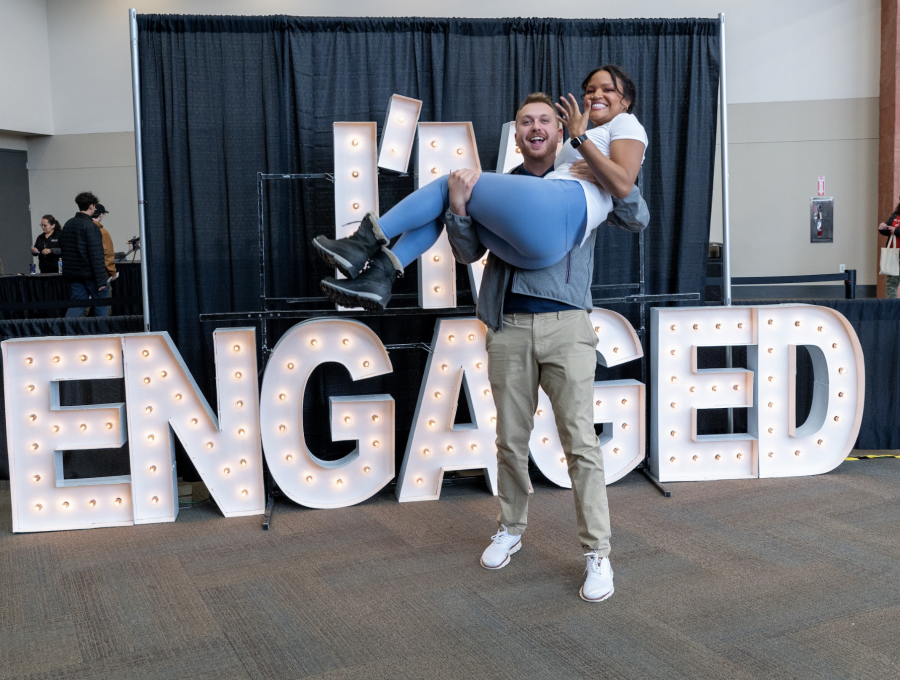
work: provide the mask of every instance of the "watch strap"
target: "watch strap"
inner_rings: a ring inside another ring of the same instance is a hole
[[[586,134],[582,134],[572,140],[572,149],[576,149],[580,146],[585,142],[586,142],[588,138]]]

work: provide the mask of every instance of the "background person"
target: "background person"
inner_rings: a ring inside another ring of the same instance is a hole
[[[884,222],[880,223],[878,229],[881,234],[888,236],[895,234],[900,240],[900,203],[899,201],[891,215]],[[886,280],[886,298],[898,298],[898,285],[900,285],[900,276],[887,275]]]
[[[79,300],[107,298],[106,272],[101,234],[91,218],[98,202],[97,197],[90,192],[82,192],[74,198],[79,211],[65,223],[60,241],[65,274],[70,282],[72,300]],[[83,316],[87,308],[70,307],[65,316],[69,318]],[[95,307],[95,316],[105,316],[109,314],[109,307]]]
[[[92,217],[94,222],[100,230],[104,253],[104,262],[107,273],[108,296],[111,297],[111,282],[116,279],[118,275],[115,264],[115,255],[114,246],[110,233],[102,226],[102,220],[109,213],[102,204],[97,204],[95,211]]]
[[[42,217],[40,225],[42,232],[37,238],[32,249],[32,254],[38,257],[39,269],[41,274],[53,274],[58,273],[58,264],[61,254],[60,239],[62,227],[53,215],[47,214]]]

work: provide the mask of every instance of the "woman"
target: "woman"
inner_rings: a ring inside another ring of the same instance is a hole
[[[881,234],[886,236],[897,235],[900,239],[900,234],[897,233],[900,228],[900,203],[899,201],[893,212],[885,222],[880,223],[878,229]],[[886,299],[898,298],[898,284],[900,284],[900,276],[887,275],[886,280]]]
[[[648,138],[641,125],[631,113],[636,97],[635,86],[626,73],[616,66],[603,66],[591,72],[582,84],[584,113],[572,94],[556,105],[571,137],[557,156],[553,171],[544,178],[510,175],[485,174],[478,176],[466,209],[475,222],[480,241],[499,258],[515,267],[538,270],[558,262],[605,220],[612,207],[611,195],[624,198],[632,189],[643,160]],[[380,218],[369,212],[354,235],[344,239],[315,238],[314,246],[321,257],[354,282],[337,281],[329,276],[321,283],[324,294],[340,304],[382,310],[389,297],[390,285],[406,266],[433,245],[443,229],[442,217],[449,206],[448,179],[446,175],[408,196]],[[585,161],[596,182],[579,178],[576,162]],[[392,250],[386,248],[392,238],[403,235]],[[362,271],[371,258],[370,268]],[[587,130],[589,120],[595,127]]]
[[[40,273],[45,274],[58,273],[58,264],[61,253],[59,238],[62,227],[54,216],[47,214],[42,217],[40,225],[43,232],[37,238],[32,249],[32,254],[38,256]]]

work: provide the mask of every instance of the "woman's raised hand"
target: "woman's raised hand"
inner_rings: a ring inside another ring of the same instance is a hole
[[[588,115],[582,112],[578,102],[570,92],[567,98],[560,96],[560,103],[555,104],[568,130],[570,138],[574,138],[583,134],[587,131]]]

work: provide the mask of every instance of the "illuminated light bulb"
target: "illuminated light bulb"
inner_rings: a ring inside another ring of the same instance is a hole
[[[800,450],[795,450],[794,455],[798,457],[802,455]]]
[[[428,425],[431,427],[433,427],[436,425],[436,421],[432,419],[428,421]]]
[[[286,431],[286,426],[282,424],[282,425],[279,426],[279,431],[282,432]]]
[[[775,454],[773,453],[775,452],[768,452],[768,457],[773,458]]]
[[[148,350],[143,350],[142,354],[144,357],[148,357],[150,353],[149,352]]]
[[[349,423],[352,422],[352,418],[349,416],[345,416],[344,421],[345,423]]]
[[[769,324],[767,325],[772,325],[774,324],[774,320],[772,319],[768,319],[767,323]]]
[[[120,498],[116,498],[114,502],[115,505],[120,506],[122,503],[122,499]]]
[[[452,445],[448,445],[446,449],[448,453],[453,453],[453,449],[454,450]]]
[[[768,402],[768,406],[769,408],[773,408],[774,407],[774,403],[772,402]]]
[[[594,329],[595,332],[598,333],[600,332],[601,328],[600,326],[595,326]]]
[[[38,450],[39,446],[37,443],[32,443],[31,445],[31,449],[34,450]]]
[[[234,376],[235,376],[236,379],[240,379],[242,376],[241,372],[235,372]]]
[[[434,396],[436,399],[440,399],[442,396],[441,392],[436,392],[435,391]]]
[[[63,501],[62,506],[64,509],[68,509],[70,504],[68,503],[70,502],[64,502]]]
[[[287,462],[292,462],[293,460],[293,455],[289,454],[285,457],[285,458]]]
[[[836,349],[840,347],[839,343],[833,343],[832,346],[832,348]]]
[[[434,290],[437,293],[441,293],[442,291],[442,287],[440,286],[436,286],[435,285]]]
[[[476,368],[480,370],[481,369],[483,368],[483,364],[482,362],[478,362],[477,364],[476,362]]]
[[[441,370],[443,371],[447,371],[449,368],[450,367],[446,364],[442,364],[441,366]]]
[[[613,349],[613,353],[617,353],[619,352],[619,348],[618,347],[614,347]]]
[[[463,154],[463,150],[462,148],[458,148],[456,151],[456,152],[458,155],[462,155]]]
[[[31,364],[33,363],[33,359],[31,357],[27,357],[25,361],[25,363],[30,365]]]
[[[377,422],[379,421],[379,417],[376,413],[376,415],[373,415],[371,419],[372,419],[373,422]]]
[[[717,323],[716,325],[715,323],[715,327],[718,331],[718,329],[721,329],[721,323]],[[696,457],[695,458],[696,460]]]
[[[441,260],[441,256],[439,255],[434,255],[433,257],[433,261],[436,262],[440,262]]]
[[[490,419],[491,423],[496,423],[497,418],[492,416]]]
[[[676,402],[672,402],[671,401],[670,406],[672,409],[676,409],[677,408],[677,404]]]
[[[549,442],[549,438],[545,437],[541,439],[543,444],[547,444]]]
[[[287,365],[287,369],[289,370],[293,370],[294,366],[294,364],[292,363],[288,363]]]
[[[743,453],[738,453],[737,452],[736,457],[738,460],[742,460],[743,458]]]
[[[478,445],[473,443],[470,447],[471,450],[473,451],[477,451],[478,449]]]
[[[39,482],[41,478],[40,475],[34,475],[33,477],[33,481],[35,482]]]
[[[768,376],[767,380],[770,382],[774,382],[775,379],[774,376]]]
[[[838,395],[839,398],[843,398],[844,396],[844,392],[839,392]]]
[[[143,379],[143,383],[146,384],[150,384],[151,380],[148,376]]]
[[[670,436],[674,438],[675,437],[677,437],[677,431],[673,430],[671,431],[670,432]]]
[[[34,385],[28,385],[26,389],[28,390],[26,391],[30,391],[28,392],[34,391]]]
[[[700,327],[699,324],[694,324],[693,327],[694,330],[699,330]]]
[[[36,511],[40,511],[42,509],[42,505],[40,504],[36,504],[34,507],[34,508]]]
[[[716,454],[715,456],[715,460],[717,461],[721,461],[721,456],[720,454]]]
[[[86,431],[87,427],[87,425],[83,423],[79,425],[79,429],[82,431]]]
[[[431,172],[433,174],[437,174],[438,172],[438,168],[436,167],[432,167]]]
[[[182,400],[182,395],[179,393],[174,395],[174,397],[176,401],[178,401]]]
[[[397,153],[397,149],[395,147],[391,147],[391,153]]]
[[[823,439],[819,439],[818,441],[817,439],[817,444],[821,446],[822,445],[824,444],[824,440]]]
[[[455,342],[455,337],[454,335],[450,335],[448,338],[448,341],[452,343],[453,342]]]
[[[368,466],[367,466],[363,468],[364,473],[369,473],[371,472],[371,468]]]
[[[113,355],[111,353],[107,353],[109,354],[106,354],[106,359],[111,361],[113,359]]]
[[[279,396],[279,400],[283,400],[282,401],[286,399],[286,394],[284,393],[280,393]]]
[[[151,434],[147,436],[147,441],[149,442],[153,442],[155,438],[153,434]]]
[[[245,430],[243,429],[239,429],[238,431],[238,435],[240,436],[244,436],[245,434]]]
[[[739,384],[735,384],[733,387],[733,390],[738,391],[742,390],[741,389],[741,387]]]
[[[233,351],[238,352],[240,351],[240,346],[238,345],[234,345],[233,347]]]
[[[834,416],[834,420],[835,422],[839,422],[840,420],[840,416]]]
[[[675,331],[677,330],[677,325],[673,324],[670,326],[670,330],[674,332]]]
[[[485,258],[486,259],[482,259],[481,262],[482,265],[485,266],[487,265],[487,259]]]
[[[149,406],[145,408],[145,413],[150,414],[153,410],[151,406]]]
[[[352,139],[351,143],[353,146],[357,146],[359,145],[359,141],[356,139]]]
[[[629,427],[628,423],[623,423],[621,427],[622,427],[623,430],[625,430],[629,429]]]
[[[60,429],[58,425],[55,425],[50,429],[54,432],[58,432],[59,430]]]
[[[689,389],[689,391],[693,393],[693,391],[694,393],[696,388],[693,386],[692,385]]]
[[[352,205],[353,209],[357,210],[360,208],[360,204],[358,202],[354,202]]]
[[[372,446],[376,448],[380,446],[380,442],[378,440],[373,440],[372,445]]]
[[[227,475],[230,474],[230,468],[227,467],[223,469],[223,473]]]
[[[405,116],[400,115],[397,119],[400,124],[401,122],[401,124],[405,122]]]
[[[366,368],[370,367],[370,363],[367,359],[366,361],[363,361],[363,367]]]
[[[155,473],[157,469],[158,468],[154,465],[153,465],[149,467],[149,471],[152,473]]]
[[[717,391],[717,386],[713,385],[711,389],[712,389],[713,392]]]
[[[437,140],[433,140],[430,144],[432,148],[437,148],[438,144]]]
[[[538,416],[542,416],[543,414],[543,410],[539,409],[536,414]],[[599,401],[598,404],[599,406]]]
[[[846,368],[842,367],[839,368],[839,373],[842,374],[846,373]]]
[[[213,447],[213,442],[207,442],[206,444],[206,448],[208,449],[212,449]]]
[[[797,327],[801,326],[801,322],[798,320],[794,322],[795,327]]]
[[[522,153],[520,147],[517,146],[515,149],[515,153],[520,154]]]
[[[567,463],[566,462],[566,458],[565,457],[561,457],[560,459],[560,463],[563,464]]]
[[[489,389],[485,389],[483,393],[486,396],[490,396],[490,391]]]
[[[160,373],[160,377],[164,378],[167,377],[167,372],[165,371],[161,371]]]
[[[307,483],[311,483],[313,481],[313,477],[310,475],[311,476],[306,476],[305,480]]]
[[[767,350],[769,354],[774,354],[774,348],[768,348],[768,350]]]
[[[698,462],[699,458],[699,456],[695,455],[691,457],[693,462]]]
[[[239,463],[241,467],[245,467],[247,466],[247,462],[246,459],[241,459]]]
[[[55,363],[59,363],[60,361],[60,357],[58,356],[54,356],[53,358],[53,362]]]
[[[88,359],[87,355],[83,354],[78,358],[83,362],[84,362]]]
[[[669,351],[672,356],[674,356],[678,353],[677,352],[675,349],[673,349]]]
[[[191,424],[192,425],[196,425],[198,424],[198,420],[195,418],[194,418],[190,420]]]
[[[349,346],[350,342],[350,340],[349,338],[345,338],[342,340],[342,344],[345,346]]]
[[[416,480],[416,484],[418,485],[422,485],[423,483],[423,479],[421,478],[417,478]]]
[[[772,427],[768,428],[768,433],[770,434],[774,434],[774,428],[770,428]]]
[[[823,330],[823,326],[818,326],[817,330],[820,332],[824,331]]]
[[[674,463],[676,462],[676,458],[677,457],[673,456],[671,457],[670,458],[670,463]]]
[[[359,172],[358,171],[354,171],[350,174],[352,174],[352,177],[356,178],[359,176]]]
[[[151,499],[151,503],[156,504],[160,501],[159,500],[157,496],[153,496]]]
[[[742,329],[744,326],[745,325],[741,322],[742,323],[738,323],[737,326],[738,329]]]
[[[93,499],[89,501],[89,505],[92,507],[95,507],[96,505],[96,500],[93,500]]]
[[[343,484],[343,480],[341,479],[336,480],[336,486],[342,486]]]
[[[430,454],[430,450],[428,448],[424,448],[422,452],[423,456],[427,456]]]
[[[473,334],[469,334],[468,336],[468,340],[470,341],[474,341],[475,339],[475,335]]]
[[[677,383],[678,381],[676,376],[672,376],[671,379],[670,379],[673,384]]]
[[[32,414],[28,416],[29,421],[35,421],[37,417],[35,414]]]
[[[620,448],[617,447],[613,449],[613,453],[616,455],[618,455],[620,452]]]
[[[602,402],[601,400],[597,400],[595,403],[595,406],[600,407],[598,406],[602,406]]]

